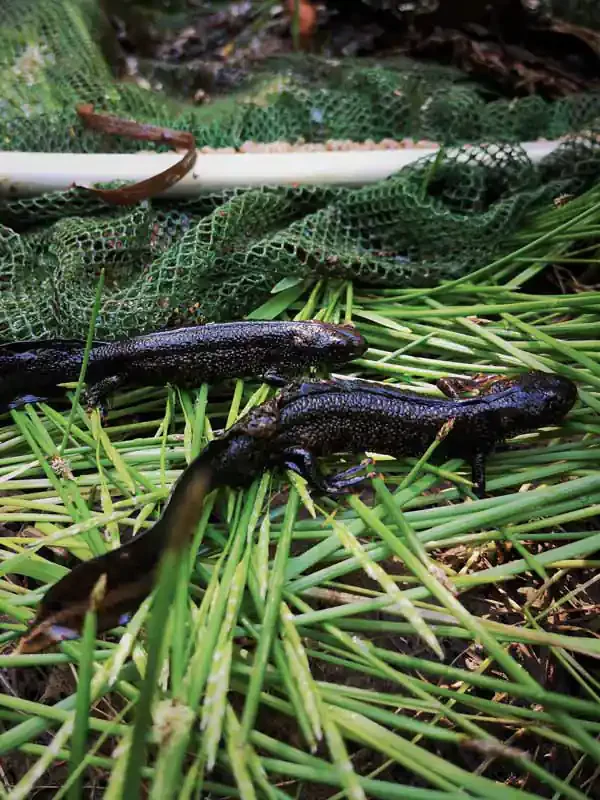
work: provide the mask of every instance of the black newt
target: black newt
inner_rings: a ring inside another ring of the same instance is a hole
[[[89,406],[101,405],[110,394],[123,385],[153,386],[171,383],[183,387],[196,387],[205,382],[214,383],[235,378],[256,378],[280,387],[312,367],[335,368],[366,352],[367,344],[356,329],[348,325],[338,325],[317,321],[243,321],[187,327],[163,331],[110,343],[96,342],[90,352],[86,376],[87,389],[85,400]],[[47,399],[55,391],[57,384],[78,380],[84,353],[84,343],[77,340],[36,340],[0,345],[0,412],[31,402]]]
[[[117,550],[80,564],[50,589],[42,600],[33,626],[20,645],[21,652],[36,652],[61,639],[78,636],[92,589],[103,573],[107,576],[106,594],[98,609],[98,630],[106,630],[116,625],[125,613],[137,607],[152,587],[155,570],[173,528],[187,525],[189,539],[202,511],[202,498],[212,488],[220,486],[245,487],[267,468],[286,467],[302,475],[314,489],[327,494],[342,494],[364,479],[355,466],[329,479],[320,472],[316,458],[325,455],[371,451],[394,456],[420,456],[447,426],[439,445],[443,453],[467,459],[471,464],[475,491],[481,497],[485,491],[485,460],[498,444],[515,435],[544,426],[555,425],[568,413],[577,398],[577,387],[566,378],[536,371],[512,379],[501,377],[484,380],[477,396],[464,399],[427,398],[363,380],[336,380],[305,382],[289,387],[248,414],[218,438],[213,440],[180,476],[161,518],[151,528]],[[439,383],[443,390],[454,395],[458,381],[447,379]]]
[[[545,426],[557,424],[570,410],[578,396],[575,384],[566,378],[542,372],[531,372],[513,379],[495,376],[479,382],[480,390],[477,396],[461,399],[457,398],[457,389],[465,382],[444,378],[437,384],[451,399],[424,397],[388,386],[360,380],[338,380],[304,383],[279,399],[277,409],[278,420],[276,434],[270,443],[270,467],[280,463],[297,472],[320,491],[331,494],[339,493],[363,479],[352,470],[329,479],[324,478],[317,467],[316,458],[324,455],[370,451],[397,457],[421,455],[440,436],[439,451],[442,455],[462,458],[470,462],[475,493],[482,498],[485,493],[485,461],[498,445],[513,436]]]

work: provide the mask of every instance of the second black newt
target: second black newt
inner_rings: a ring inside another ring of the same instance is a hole
[[[305,382],[288,388],[277,397],[259,407],[227,431],[224,437],[211,443],[205,452],[210,454],[212,469],[220,484],[244,486],[259,472],[270,467],[286,467],[299,473],[317,490],[330,494],[340,493],[365,479],[351,471],[326,479],[316,463],[319,456],[370,451],[397,457],[422,455],[440,434],[444,425],[451,424],[439,445],[442,454],[467,460],[471,464],[474,489],[479,496],[485,495],[485,461],[498,445],[510,437],[548,425],[555,425],[567,414],[577,398],[576,386],[566,378],[542,372],[531,372],[515,378],[492,378],[482,383],[479,395],[457,400],[454,381],[446,379],[438,383],[451,399],[425,397],[389,386],[356,379]]]
[[[485,461],[498,444],[511,437],[540,427],[558,424],[572,407],[578,394],[575,385],[566,378],[536,371],[513,379],[501,378],[486,382],[476,397],[457,399],[430,398],[404,392],[392,387],[359,380],[336,380],[299,383],[258,407],[209,444],[180,476],[162,516],[152,527],[122,547],[77,566],[48,591],[41,602],[33,627],[21,644],[21,652],[36,652],[63,638],[78,636],[93,587],[102,575],[107,576],[106,593],[98,608],[98,630],[106,630],[119,623],[125,613],[136,607],[152,588],[156,568],[172,531],[190,538],[202,512],[203,498],[210,489],[219,486],[246,487],[267,468],[286,467],[302,475],[314,489],[327,494],[342,494],[365,478],[353,468],[327,479],[317,465],[318,456],[369,451],[396,456],[420,456],[447,427],[438,447],[447,455],[464,458],[471,463],[475,492],[482,497],[485,492]],[[440,384],[453,394],[452,381]]]

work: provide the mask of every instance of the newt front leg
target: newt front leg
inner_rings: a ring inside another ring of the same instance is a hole
[[[300,447],[293,447],[285,450],[281,455],[281,461],[285,467],[301,476],[311,485],[324,493],[328,492],[327,482],[319,468],[315,457],[308,449]]]
[[[94,408],[98,408],[101,418],[105,420],[107,413],[106,400],[111,393],[125,384],[127,380],[125,376],[116,374],[106,377],[88,387],[84,394],[83,402],[88,411],[92,411]]]
[[[461,395],[470,392],[480,392],[486,389],[495,382],[502,379],[502,376],[484,375],[478,374],[470,378],[456,377],[446,377],[438,379],[435,384],[445,396],[451,399],[460,399]]]
[[[281,388],[289,384],[290,379],[285,376],[285,374],[273,368],[266,371],[260,376],[263,382],[276,388]]]
[[[372,463],[370,459],[341,472],[329,478],[325,477],[319,468],[315,457],[308,449],[299,447],[286,450],[283,454],[283,463],[287,468],[303,477],[307,482],[323,494],[331,495],[346,494],[351,487],[363,482],[366,476],[358,473],[363,471],[368,463]]]

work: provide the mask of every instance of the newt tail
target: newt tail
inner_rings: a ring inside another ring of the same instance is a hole
[[[96,601],[97,627],[99,632],[124,624],[152,589],[161,558],[168,547],[180,551],[192,540],[201,515],[205,498],[212,488],[212,473],[207,459],[199,457],[185,470],[175,484],[161,516],[154,525],[124,545],[101,556],[82,562],[51,587],[42,600],[29,630],[20,643],[17,652],[30,654],[43,651],[63,640],[78,638],[82,630],[85,616],[90,607],[91,594],[98,581],[105,575],[106,582],[103,596]]]
[[[258,407],[220,438],[212,441],[205,449],[183,472],[174,485],[168,501],[159,520],[150,528],[126,544],[98,557],[82,562],[49,589],[43,598],[29,630],[21,640],[17,652],[30,654],[43,651],[63,640],[79,638],[94,588],[102,576],[106,576],[104,596],[95,603],[98,633],[125,623],[153,588],[159,563],[167,547],[181,548],[191,541],[201,516],[206,496],[214,488],[227,485],[238,488],[248,484],[269,465],[270,440],[276,434],[278,418],[277,404],[274,399]]]

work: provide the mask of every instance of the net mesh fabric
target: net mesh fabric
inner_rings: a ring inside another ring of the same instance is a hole
[[[464,275],[492,258],[529,209],[564,192],[579,193],[599,178],[600,155],[595,129],[600,115],[600,95],[584,94],[550,102],[538,97],[495,101],[456,70],[413,63],[405,59],[387,59],[384,66],[360,58],[337,63],[314,58],[276,60],[263,67],[234,95],[199,108],[129,83],[115,83],[101,47],[106,24],[94,0],[21,0],[17,16],[14,2],[3,0],[0,34],[0,135],[3,149],[54,152],[135,152],[140,143],[85,130],[76,115],[75,104],[89,101],[98,110],[192,132],[199,147],[238,147],[245,142],[353,140],[428,139],[460,147],[436,160],[419,160],[388,180],[356,189],[306,187],[224,191],[185,201],[154,201],[118,211],[78,188],[31,198],[0,199],[0,338],[7,340],[46,336],[84,336],[101,268],[106,277],[97,330],[99,338],[113,338],[163,327],[192,306],[194,316],[216,321],[241,316],[262,300],[282,277],[346,276],[367,283],[397,287],[426,285]],[[537,166],[531,163],[518,141],[561,136],[580,132]],[[586,2],[569,3],[573,15],[585,13]]]

